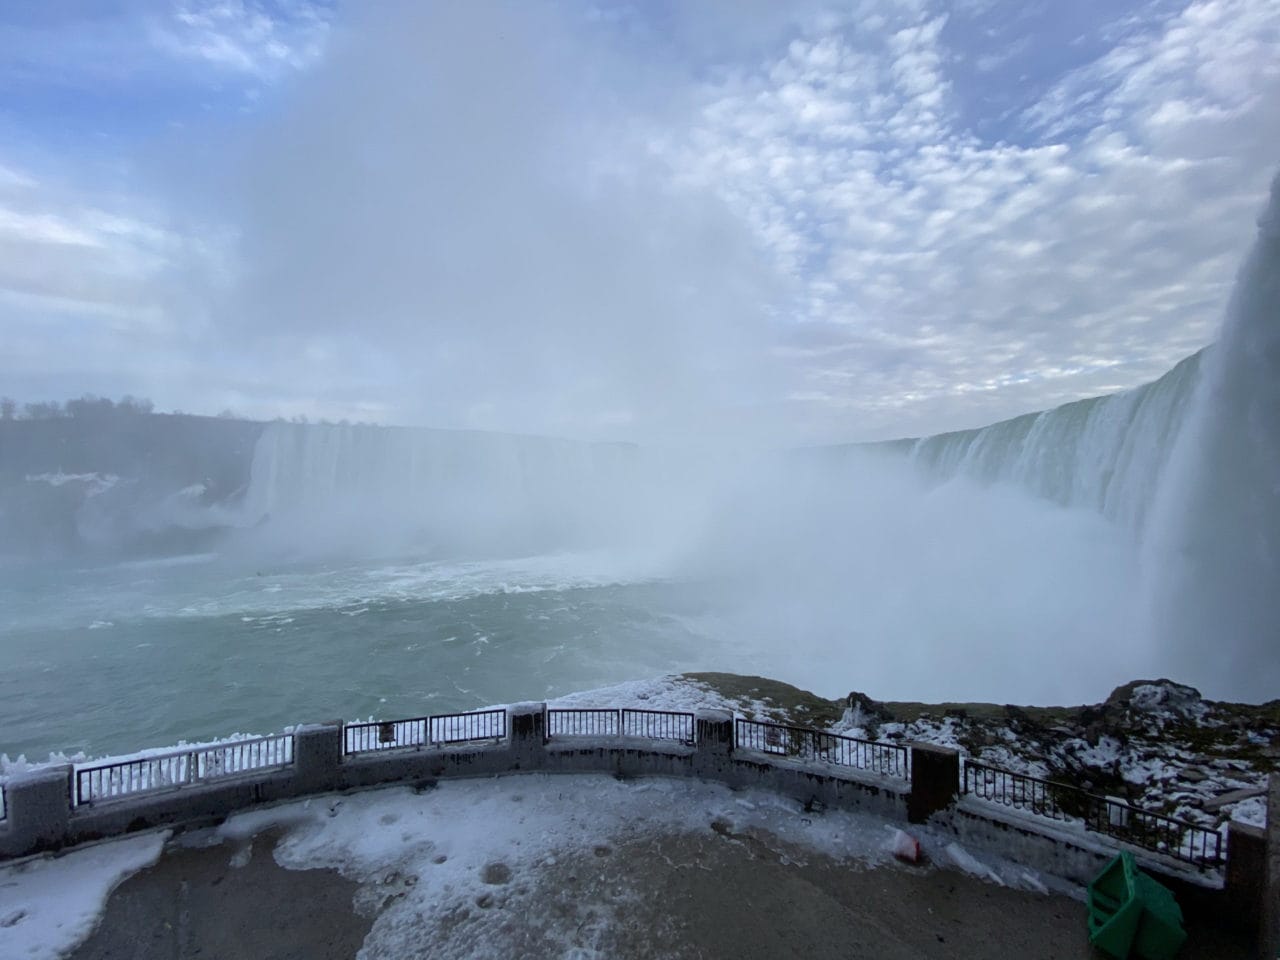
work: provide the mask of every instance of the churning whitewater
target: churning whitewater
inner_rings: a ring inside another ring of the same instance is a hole
[[[10,531],[65,529],[65,553],[34,559],[14,547],[0,593],[10,665],[0,676],[0,723],[9,750],[37,757],[56,749],[101,753],[333,717],[410,716],[560,694],[634,678],[698,669],[764,674],[836,697],[855,687],[883,698],[1087,703],[1135,676],[1168,675],[1217,698],[1272,699],[1280,689],[1273,625],[1280,621],[1280,487],[1280,179],[1276,183],[1217,342],[1149,385],[972,430],[894,443],[769,452],[724,448],[654,448],[494,434],[374,427],[163,420],[176,442],[203,450],[202,479],[165,472],[163,456],[128,454],[122,439],[109,469],[90,464],[66,471],[35,423],[11,446],[30,462],[18,484],[4,488],[0,517]]]

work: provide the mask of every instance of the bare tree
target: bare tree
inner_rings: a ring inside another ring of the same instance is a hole
[[[28,403],[24,405],[24,415],[26,419],[36,420],[57,418],[66,415],[60,403],[55,401]]]

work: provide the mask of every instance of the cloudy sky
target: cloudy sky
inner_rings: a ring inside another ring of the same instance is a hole
[[[1280,153],[1280,7],[1271,0],[1044,0],[865,0],[856,3],[690,2],[354,3],[331,0],[11,0],[0,6],[0,393],[29,402],[92,393],[148,395],[162,409],[411,423],[620,438],[745,434],[801,442],[915,435],[982,423],[1151,380],[1212,339]]]

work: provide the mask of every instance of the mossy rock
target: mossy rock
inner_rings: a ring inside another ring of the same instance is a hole
[[[682,678],[705,686],[729,700],[735,701],[744,708],[753,703],[761,704],[772,721],[800,726],[826,728],[843,717],[844,703],[828,700],[806,690],[769,678],[715,672],[685,673]]]

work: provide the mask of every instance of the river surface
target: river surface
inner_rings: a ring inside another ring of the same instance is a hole
[[[312,562],[248,571],[211,556],[68,571],[11,571],[0,594],[0,630],[5,635],[6,667],[0,674],[0,752],[37,758],[55,750],[96,755],[246,732],[267,733],[289,724],[341,718],[400,717],[474,709],[483,705],[548,697],[631,678],[727,664],[701,624],[708,606],[690,586],[651,580],[620,582],[602,573],[598,558],[562,556],[466,563],[399,560],[334,564]]]

